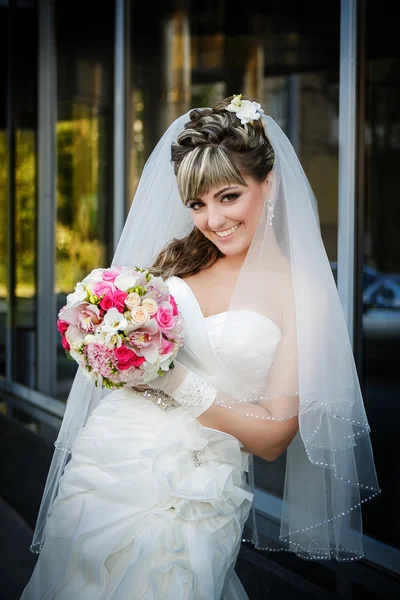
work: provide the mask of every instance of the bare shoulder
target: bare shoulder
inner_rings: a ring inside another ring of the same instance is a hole
[[[216,264],[195,274],[185,278],[186,283],[190,286],[196,297],[204,316],[207,317],[218,313],[227,311],[229,306],[230,300],[235,283],[234,279],[227,277],[221,273],[220,266]]]
[[[186,275],[183,279],[193,290],[200,289],[207,283],[207,276],[205,276],[203,271],[201,271],[193,275],[187,276]]]

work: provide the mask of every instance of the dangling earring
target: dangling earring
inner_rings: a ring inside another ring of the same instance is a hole
[[[270,226],[271,224],[272,226],[272,222],[274,215],[274,202],[272,198],[270,198],[269,200],[268,198],[267,205],[268,205],[267,212]]]

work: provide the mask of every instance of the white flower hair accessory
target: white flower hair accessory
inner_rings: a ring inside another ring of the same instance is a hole
[[[242,100],[242,94],[234,95],[234,97],[230,104],[227,106],[227,110],[230,112],[236,113],[236,115],[240,120],[242,124],[250,123],[251,124],[265,114],[259,103],[254,101],[252,102],[248,100]]]

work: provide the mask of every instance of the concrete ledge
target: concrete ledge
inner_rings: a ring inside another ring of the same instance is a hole
[[[39,436],[22,425],[0,413],[0,495],[8,505],[12,506],[28,525],[33,529],[35,525],[45,483],[53,454],[54,447],[52,443]]]
[[[0,498],[0,527],[1,533],[0,540],[0,572],[1,590],[0,594],[2,600],[18,600],[20,597],[25,586],[29,580],[37,560],[37,555],[32,554],[29,549],[32,538],[32,530],[16,511],[5,502],[4,499]]]

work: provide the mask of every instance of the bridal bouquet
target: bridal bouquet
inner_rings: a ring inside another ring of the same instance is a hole
[[[67,303],[59,312],[57,326],[63,345],[68,357],[76,361],[91,380],[98,386],[115,389],[125,386],[132,387],[149,383],[171,368],[174,359],[183,343],[183,334],[184,324],[174,299],[162,278],[153,276],[148,271],[138,268],[112,267],[107,269],[96,269],[75,286],[75,291],[67,296]]]

